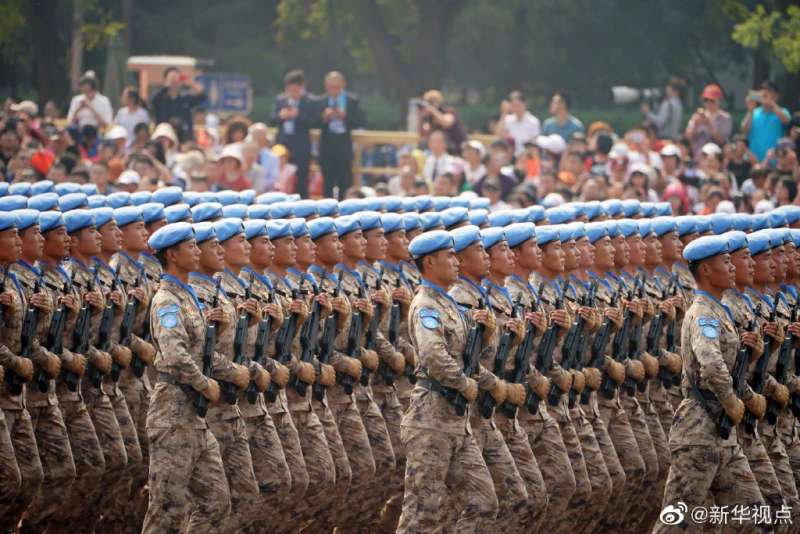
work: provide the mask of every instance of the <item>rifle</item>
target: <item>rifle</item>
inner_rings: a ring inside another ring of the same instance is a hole
[[[107,298],[106,306],[101,317],[99,330],[97,347],[103,351],[108,352],[111,347],[111,335],[113,327],[114,311],[114,305],[110,298]],[[89,374],[91,380],[94,387],[99,387],[102,380],[102,374],[90,365]],[[122,368],[117,362],[112,361],[110,376],[116,382],[119,378]],[[118,264],[112,283],[109,295],[116,290],[120,267]]]
[[[129,347],[131,343],[131,337],[135,318],[138,312],[139,302],[135,297],[131,297],[127,302],[120,329],[120,344]],[[131,370],[136,377],[142,376],[146,367],[145,362],[133,352],[130,366]],[[133,286],[135,289],[139,288],[143,274],[143,268],[137,275],[136,279]],[[148,305],[148,312],[145,316],[145,324],[149,334],[149,302]],[[118,381],[118,373],[116,378],[114,374],[115,370],[112,366],[111,376],[114,381]]]
[[[91,317],[91,308],[83,297],[81,307],[77,315],[75,327],[73,331],[73,346],[74,352],[85,356],[89,345],[88,335],[90,327]],[[76,391],[81,378],[74,373],[68,370],[64,370],[63,373],[65,383],[70,391]],[[94,291],[94,272],[89,284],[89,292]],[[73,277],[77,274],[77,267]]]
[[[377,339],[378,328],[383,311],[381,304],[377,304],[367,328],[364,346],[365,350],[374,350]],[[369,375],[371,371],[366,366],[362,366],[360,382],[363,387],[369,385]],[[381,288],[382,279],[384,272],[382,267],[376,280],[375,290],[379,291]],[[380,372],[380,363],[378,369]],[[394,380],[394,376],[392,376],[392,381]]]
[[[588,345],[589,337],[588,332],[583,332],[578,337],[577,346],[577,350],[573,360],[574,364],[574,368],[578,371],[582,371],[585,367],[584,360],[584,354]],[[592,281],[588,297],[586,306],[593,308],[597,289],[596,282]],[[568,393],[568,406],[571,410],[575,406],[577,399],[577,391],[573,388],[571,388]],[[585,324],[583,328],[585,331]]]
[[[765,336],[763,353],[759,359],[754,370],[750,383],[752,389],[754,393],[761,394],[765,387],[768,375],[768,364],[774,340],[771,336]],[[747,432],[753,434],[757,425],[757,419],[754,414],[746,410],[743,421]],[[780,291],[777,291],[774,296],[773,305],[768,320],[769,324],[776,321],[777,308],[780,301]]]
[[[751,348],[741,344],[737,354],[731,374],[733,388],[737,396],[741,398],[744,393],[747,383],[746,376],[752,352]],[[716,422],[716,426],[719,434],[722,439],[727,439],[734,425],[732,420],[723,410]],[[756,325],[756,314],[751,319],[747,326],[747,331],[751,332],[755,331]]]
[[[388,331],[388,341],[395,349],[398,340],[401,316],[401,311],[399,302],[393,300],[390,310],[390,315]],[[390,385],[394,384],[395,380],[395,374],[391,367],[386,362],[382,360],[379,365],[378,370],[378,374],[382,379],[385,384]],[[411,365],[407,363],[403,373],[409,377],[410,382],[413,375],[413,367],[409,375],[408,369]],[[395,288],[399,288],[401,283],[399,275],[396,280]]]
[[[540,373],[546,376],[551,370],[553,366],[553,362],[552,355],[557,342],[559,326],[552,322],[545,331],[539,344],[537,352],[537,361],[536,366]],[[563,303],[568,286],[568,281],[565,280],[556,301],[555,306],[556,310],[563,308]],[[537,410],[539,400],[537,395],[530,396],[530,403],[528,407],[530,413],[535,413],[534,406]]]
[[[300,361],[307,363],[313,362],[318,343],[319,324],[321,312],[321,306],[315,299],[308,318],[302,327],[300,336],[301,350]],[[296,375],[292,375],[288,385],[296,391],[301,396],[305,396],[307,388],[305,383]],[[313,287],[313,296],[316,297],[319,292],[317,288]]]
[[[295,312],[290,317],[281,327],[276,337],[276,351],[275,360],[283,364],[288,363],[291,359],[291,346],[296,333],[298,316]],[[280,388],[275,382],[271,382],[265,394],[269,402],[274,402],[277,398]],[[292,301],[299,299],[299,291],[295,288],[292,292]]]
[[[653,333],[655,318],[652,322],[647,336],[647,342],[648,352],[653,356],[657,350],[660,343],[661,331],[664,319],[659,311],[657,316],[659,319],[658,329]],[[660,366],[657,377],[661,382],[665,389],[669,389],[674,385],[676,385],[676,376],[671,373],[666,366]],[[670,348],[674,349],[675,339],[674,325],[676,325],[678,320],[676,311],[676,316],[669,324],[667,329],[666,336],[667,350],[671,352]],[[676,296],[677,291],[676,278],[673,274],[670,280],[670,284],[662,294],[662,300]],[[654,338],[651,344],[651,331]],[[673,332],[668,331],[671,327]],[[678,380],[681,379],[677,376]]]
[[[38,320],[38,310],[28,303],[22,325],[21,334],[21,356],[25,358],[29,358],[35,336],[35,330]],[[23,386],[26,381],[19,375],[11,369],[6,369],[5,381],[8,391],[13,395],[18,395],[22,393]],[[35,375],[37,382],[44,376],[45,383],[47,383],[47,375],[40,368]],[[38,293],[40,289],[41,281],[37,279],[32,294]]]
[[[45,341],[47,350],[56,355],[61,355],[63,347],[63,331],[66,321],[67,310],[63,304],[63,302],[59,302],[57,307],[54,312],[49,326],[47,336]],[[37,383],[40,392],[45,393],[49,388],[49,382],[51,379],[43,370],[39,370],[34,378]],[[68,285],[64,284],[62,293],[66,293]]]
[[[579,316],[577,320],[571,325],[562,348],[562,354],[561,367],[565,370],[573,369],[577,367],[577,360],[582,356],[578,348],[582,337],[588,337],[584,331],[585,330],[586,322],[583,316]],[[557,406],[565,392],[561,390],[558,384],[553,383],[548,394],[548,403],[552,406]],[[594,295],[596,287],[593,283],[588,292],[580,301],[578,305],[593,307],[594,301]],[[571,395],[573,406],[574,402],[575,394],[573,392]],[[572,392],[574,391],[571,387],[568,391]]]
[[[639,360],[641,357],[641,343],[643,323],[643,318],[639,321],[635,325],[629,340],[628,351],[628,358],[631,360]],[[647,377],[639,384],[631,377],[626,377],[623,386],[628,396],[633,396],[637,388],[642,393],[647,385]],[[639,285],[638,296],[639,299],[644,298],[645,285],[644,280],[644,276],[641,276]]]
[[[463,370],[466,377],[471,377],[478,368],[480,359],[480,354],[483,347],[483,335],[485,327],[482,323],[475,323],[470,329],[467,336],[463,357]],[[466,413],[468,402],[462,393],[457,390],[452,388],[442,387],[442,394],[454,407],[457,415],[462,416]],[[478,309],[483,309],[484,305],[482,297],[478,303]]]
[[[513,344],[515,334],[507,329],[502,336],[494,359],[493,372],[497,378],[502,377],[505,373],[505,365]],[[496,404],[494,397],[489,392],[484,390],[480,394],[477,402],[480,415],[485,419],[492,418]],[[517,300],[513,307],[512,314],[512,318],[522,318],[522,312],[521,295]]]
[[[780,348],[778,359],[776,365],[775,379],[782,385],[785,385],[789,369],[791,352],[794,341],[793,335],[787,335],[784,340]],[[768,404],[766,412],[766,420],[771,426],[776,424],[781,407],[777,402],[770,398],[767,398]],[[800,306],[800,300],[798,300],[792,309],[790,319],[790,323],[797,322],[798,310]]]
[[[202,362],[202,372],[204,376],[210,377],[212,370],[212,362],[215,349],[218,325],[216,321],[211,321],[206,327],[204,340]],[[207,412],[208,404],[208,399],[199,392],[190,390],[194,397],[193,404],[195,410],[198,416],[205,417]],[[216,280],[215,290],[210,309],[214,309],[218,307],[221,284],[221,277]],[[189,390],[188,386],[185,391]]]
[[[268,313],[262,318],[257,328],[254,347],[253,361],[263,366],[264,362],[269,333],[271,332],[272,324],[272,318]],[[259,395],[258,388],[253,380],[248,385],[246,392],[247,399],[250,404],[255,404]],[[266,302],[269,304],[273,302],[273,292],[271,291]]]
[[[321,364],[327,364],[331,357],[334,349],[334,341],[337,329],[338,318],[336,312],[332,311],[326,319],[321,337],[319,343],[319,353],[318,360]],[[320,402],[324,400],[326,388],[317,381],[313,386],[312,390],[312,394],[315,399]],[[332,299],[338,298],[341,290],[342,278],[339,277],[337,285],[333,293]]]
[[[612,341],[612,357],[619,362],[623,362],[625,355],[622,349],[627,343],[629,335],[630,324],[633,319],[633,314],[630,308],[626,308],[623,315],[623,320],[621,328],[617,331]],[[617,386],[611,377],[605,372],[600,386],[600,392],[605,398],[612,399],[616,391]],[[628,303],[633,300],[636,289],[636,283],[629,290],[627,296]]]
[[[605,355],[605,350],[609,340],[613,327],[613,323],[610,319],[606,317],[603,322],[595,337],[591,347],[591,357],[588,366],[599,369],[602,367]],[[585,388],[582,393],[580,401],[585,406],[589,403],[591,392],[590,388]],[[611,308],[616,307],[619,299],[619,289],[614,291],[610,305]]]
[[[348,334],[348,341],[346,353],[349,357],[357,359],[360,351],[360,341],[363,327],[362,322],[363,320],[361,312],[354,308],[352,315],[350,327]],[[355,381],[350,375],[344,374],[338,374],[337,379],[347,395],[351,395]],[[363,290],[360,284],[358,291],[359,298],[363,298]],[[364,377],[365,369],[362,365],[362,372],[361,377]]]
[[[533,345],[536,334],[536,329],[533,323],[529,322],[525,338],[518,349],[515,360],[515,366],[512,377],[512,380],[517,383],[526,382],[526,398],[524,404],[530,414],[538,413],[540,397],[530,388],[525,379],[529,371],[530,363],[530,356],[533,350]],[[504,403],[502,407],[505,415],[509,418],[513,418],[517,411],[517,407],[510,403]],[[537,293],[537,299],[533,305],[532,311],[540,310],[540,304],[545,285],[544,281],[540,283]]]
[[[247,340],[247,333],[249,325],[249,314],[243,308],[238,316],[234,334],[233,353],[233,363],[239,365],[244,365],[247,359],[245,351]],[[234,405],[237,401],[239,389],[234,383],[228,382],[222,382],[222,397],[227,404]],[[249,285],[246,287],[243,301],[249,300],[251,294],[252,276]]]

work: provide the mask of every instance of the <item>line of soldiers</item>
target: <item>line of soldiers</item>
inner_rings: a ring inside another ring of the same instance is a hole
[[[302,200],[277,193],[232,192],[193,194],[171,187],[148,193],[97,195],[74,184],[38,183],[0,195],[0,371],[0,529],[27,532],[484,532],[505,527],[510,532],[650,532],[688,527],[667,524],[658,517],[664,505],[769,505],[774,531],[795,532],[798,518],[800,380],[795,375],[800,254],[800,207],[785,207],[763,215],[671,216],[669,205],[614,200],[491,212],[485,199],[434,197]]]

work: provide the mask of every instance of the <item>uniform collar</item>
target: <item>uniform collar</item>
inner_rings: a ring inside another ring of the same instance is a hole
[[[202,310],[204,308],[199,301],[197,296],[193,288],[189,285],[184,283],[180,280],[172,275],[164,273],[161,277],[162,280],[173,284],[188,293],[198,310]],[[193,274],[198,274],[207,278],[201,273],[190,273]]]
[[[730,310],[727,305],[723,304],[720,300],[704,290],[699,289],[695,292],[697,296],[703,296],[705,297],[720,307],[726,314],[731,321],[731,322],[735,324],[732,312]]]

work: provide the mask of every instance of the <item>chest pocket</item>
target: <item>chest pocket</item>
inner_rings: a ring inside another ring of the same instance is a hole
[[[720,348],[724,359],[729,368],[733,367],[739,346],[739,337],[737,332],[732,328],[728,322],[721,322],[719,329],[718,328],[719,336]]]

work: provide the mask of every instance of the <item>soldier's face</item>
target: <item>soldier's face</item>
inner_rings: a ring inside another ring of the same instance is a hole
[[[377,228],[367,232],[365,235],[366,243],[366,258],[371,262],[385,259],[388,243],[385,235],[385,231],[381,228]]]
[[[387,249],[386,253],[389,258],[395,261],[405,260],[409,259],[408,248],[408,243],[409,243],[404,230],[399,230],[386,235],[387,245]]]
[[[749,286],[753,284],[755,263],[751,257],[748,247],[743,248],[731,254],[731,260],[735,268],[735,278],[737,286]]]
[[[253,267],[257,269],[266,269],[272,264],[275,249],[268,237],[269,236],[259,236],[250,240],[251,247],[250,258],[250,262]]]
[[[22,242],[16,228],[11,228],[0,232],[0,262],[7,264],[15,262],[19,260],[22,250]]]
[[[296,262],[297,249],[293,235],[274,240],[275,252],[274,261],[279,265],[286,267],[294,266]]]
[[[482,242],[477,242],[463,250],[458,255],[460,273],[481,279],[489,273],[489,256],[485,250]]]
[[[661,244],[662,254],[662,261],[671,263],[680,258],[682,253],[683,245],[676,232],[670,232],[658,238]]]
[[[787,270],[787,264],[784,246],[780,246],[772,249],[773,260],[775,264],[775,275],[776,281],[781,281],[785,279]]]
[[[557,241],[546,244],[543,249],[542,265],[549,270],[557,272],[563,272],[565,268],[565,261],[564,254],[561,243]]]
[[[345,235],[341,240],[343,247],[344,256],[352,260],[359,261],[365,259],[366,255],[366,246],[367,242],[361,230],[356,230]]]
[[[569,240],[571,241],[563,242],[563,240],[561,244],[561,248],[563,252],[564,260],[564,269],[568,271],[576,269],[578,265],[577,257],[576,252],[576,246],[575,241]]]
[[[71,236],[72,240],[71,249],[85,256],[92,256],[101,253],[101,236],[95,227],[91,226],[80,230]]]
[[[316,255],[316,246],[308,234],[299,238],[295,239],[296,249],[296,259],[297,263],[306,266],[314,263]]]
[[[645,252],[645,247],[640,235],[635,234],[625,239],[629,248],[628,264],[639,265],[643,263]]]
[[[786,278],[791,279],[795,277],[797,273],[797,250],[794,244],[792,242],[784,244],[786,267]]]
[[[324,236],[316,240],[315,243],[317,246],[317,258],[319,262],[325,265],[334,265],[340,262],[342,258],[342,244],[335,232]]]
[[[21,257],[27,260],[36,261],[42,257],[44,250],[44,239],[40,231],[40,225],[36,224],[24,230],[21,235]]]
[[[576,244],[576,250],[578,254],[578,263],[581,268],[589,268],[594,264],[595,248],[589,241],[588,237],[582,237]]]
[[[772,284],[775,280],[775,263],[773,259],[771,251],[767,251],[752,257],[755,263],[754,270],[754,283],[761,285],[764,284]]]
[[[244,234],[239,234],[227,240],[222,245],[226,263],[233,266],[241,268],[249,264],[250,261],[251,247]]]
[[[199,246],[199,266],[212,272],[218,272],[224,270],[224,252],[217,238],[213,238],[203,242]]]
[[[621,268],[628,264],[629,262],[630,249],[626,240],[623,236],[619,235],[612,240],[614,251],[614,264],[616,268]]]
[[[406,232],[406,238],[408,243],[409,243],[416,237],[422,233],[421,229],[417,228],[417,229],[410,230]]]
[[[123,247],[127,250],[133,252],[141,252],[147,250],[147,240],[149,235],[146,227],[144,221],[138,221],[125,225],[121,230]]]
[[[200,249],[193,238],[174,247],[168,251],[168,261],[174,261],[174,264],[181,270],[187,272],[199,271],[201,266],[202,249]],[[212,240],[206,243],[216,242],[216,238]],[[218,243],[215,244],[218,248]]]
[[[99,231],[101,238],[101,247],[103,252],[113,254],[122,249],[122,234],[117,224],[113,219],[100,227]]]
[[[660,242],[654,234],[650,234],[644,241],[646,249],[646,263],[649,265],[657,265],[661,263],[662,259],[662,251]]]
[[[732,263],[730,254],[725,253],[715,256],[703,264],[700,268],[705,270],[710,284],[714,288],[723,290],[735,287],[736,271],[734,264]]]
[[[426,269],[425,275],[430,278],[441,287],[446,288],[456,282],[458,278],[460,261],[453,249],[445,249],[428,255],[423,262]]]
[[[597,270],[601,272],[610,269],[614,267],[614,247],[611,240],[607,235],[594,243],[595,254],[594,255],[594,264]]]
[[[538,269],[541,264],[541,251],[535,239],[529,239],[518,246],[511,250],[511,251],[514,256],[515,267],[518,267],[526,271],[532,271]]]
[[[686,234],[683,236],[679,237],[680,240],[683,246],[684,247],[696,239],[700,237],[700,234],[697,232],[691,232],[693,233]]]
[[[491,271],[499,275],[504,277],[512,274],[514,266],[514,257],[506,241],[501,241],[489,250],[490,266]]]
[[[44,252],[48,257],[57,258],[62,258],[68,256],[70,251],[71,240],[64,226],[49,231],[44,234]]]

